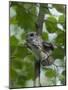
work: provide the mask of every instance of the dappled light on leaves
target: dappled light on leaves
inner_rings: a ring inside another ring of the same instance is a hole
[[[26,42],[26,36],[28,32],[35,32],[36,30],[36,23],[38,19],[39,5],[41,4],[31,3],[13,2],[11,2],[10,5],[10,21],[9,19],[10,25],[10,38],[9,36],[10,44],[10,74],[10,88],[17,88],[24,87],[28,87],[27,83],[31,81],[33,83],[35,75],[35,69],[34,65],[36,60],[35,57],[32,52],[28,47],[27,49]],[[44,20],[43,21],[45,27],[41,28],[43,29],[41,37],[44,41],[46,41],[50,42],[54,44],[54,50],[52,54],[53,60],[54,58],[54,63],[52,65],[48,66],[40,67],[42,68],[41,74],[42,72],[41,80],[40,82],[44,82],[43,83],[43,84],[41,83],[41,86],[58,85],[64,85],[66,84],[66,80],[65,75],[66,75],[65,64],[66,60],[65,49],[66,38],[65,33],[66,33],[65,13],[65,5],[51,4],[52,6],[50,7],[49,8],[47,4],[43,4],[40,6],[44,6],[40,9],[45,13],[45,16],[47,13],[47,18]],[[54,7],[58,13],[61,13],[58,15],[53,15],[49,9],[53,9]],[[57,37],[52,37],[53,34],[57,35],[55,36]],[[49,38],[50,33],[51,35]],[[43,70],[44,74],[42,73]],[[59,84],[57,83],[60,82]],[[13,12],[12,10],[13,8]],[[58,60],[59,62],[57,62]],[[55,63],[56,61],[57,63]],[[46,81],[47,79],[47,83]],[[60,65],[59,63],[60,62]],[[60,72],[62,73],[59,73]]]

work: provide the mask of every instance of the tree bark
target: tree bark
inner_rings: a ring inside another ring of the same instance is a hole
[[[45,12],[44,9],[46,9],[45,6],[45,4],[40,4],[38,17],[36,24],[36,28],[37,34],[41,35],[42,34],[43,24]],[[47,7],[47,6],[46,5],[46,7]]]
[[[43,9],[45,5],[46,4],[40,4],[38,17],[36,24],[36,30],[37,34],[41,36],[42,34],[43,25],[44,17],[45,13]],[[38,77],[39,78],[38,82],[39,86],[41,86],[40,79],[40,61],[42,60],[36,60],[35,65],[35,78],[34,76],[35,79],[34,86],[36,86],[36,78]],[[46,9],[46,8],[45,7],[45,9]]]

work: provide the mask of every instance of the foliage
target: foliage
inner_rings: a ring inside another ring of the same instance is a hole
[[[10,30],[10,88],[16,88],[23,87],[27,87],[26,82],[29,80],[33,80],[34,78],[34,66],[35,58],[34,56],[28,48],[27,49],[25,45],[24,45],[26,41],[25,42],[27,32],[34,31],[36,30],[35,24],[37,20],[38,16],[38,12],[39,6],[38,4],[30,3],[14,2],[10,2],[10,14],[11,14],[10,17],[10,28],[11,28]],[[41,9],[44,11],[45,11],[45,15],[47,14],[48,16],[45,21],[44,19],[45,27],[43,27],[44,31],[42,33],[42,39],[48,41],[49,43],[49,34],[51,34],[55,33],[57,35],[56,38],[52,38],[54,39],[50,41],[53,42],[56,47],[53,52],[53,53],[52,57],[53,56],[55,62],[58,58],[59,59],[61,63],[60,62],[60,66],[59,65],[57,62],[58,66],[55,65],[54,68],[51,66],[44,70],[45,74],[45,78],[46,77],[50,80],[48,81],[49,83],[51,79],[48,78],[52,78],[53,79],[51,83],[53,84],[51,85],[55,85],[54,80],[57,84],[57,80],[55,79],[58,78],[60,79],[58,81],[62,82],[58,85],[65,85],[65,67],[64,64],[65,65],[64,60],[65,62],[65,31],[66,33],[65,28],[65,6],[63,5],[54,4],[53,3],[52,8],[54,8],[58,11],[56,12],[61,14],[58,16],[54,16],[54,15],[50,13],[49,8],[51,7],[47,8],[46,7],[47,4],[45,4],[45,7]],[[62,68],[62,72],[60,74],[59,72],[61,71],[56,69],[59,68],[61,68],[59,67],[63,65],[64,67],[60,67]],[[62,26],[62,29],[61,29],[56,25],[59,24]],[[12,10],[17,14],[13,15],[14,13],[11,13],[11,12]],[[13,30],[12,26],[13,24],[14,28]],[[11,34],[12,33],[13,31],[13,34]],[[12,14],[12,18],[11,16]],[[15,28],[16,26],[16,30]],[[55,76],[56,78],[54,78]],[[46,84],[45,85],[46,87]]]
[[[45,73],[48,78],[51,78],[56,76],[56,71],[52,69],[46,69],[46,73]]]

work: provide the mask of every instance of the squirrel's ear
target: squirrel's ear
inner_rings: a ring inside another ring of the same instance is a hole
[[[50,43],[43,41],[42,43],[44,48],[50,50],[54,50],[54,46]]]

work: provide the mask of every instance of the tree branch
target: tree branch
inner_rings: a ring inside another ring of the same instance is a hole
[[[40,4],[38,17],[36,24],[36,28],[37,34],[41,35],[42,33],[43,24],[45,12],[44,13],[44,8],[45,4]],[[47,9],[47,4],[46,7]],[[45,10],[46,10],[46,9],[45,8]]]
[[[40,4],[38,17],[36,24],[36,31],[38,35],[42,35],[43,24],[44,20],[44,14],[45,16],[44,8],[43,8],[45,5],[46,4]],[[34,82],[35,80],[34,84],[36,87],[35,82],[37,81],[35,81],[38,76],[39,80],[39,83],[38,81],[39,86],[41,86],[40,79],[40,61],[42,60],[37,60],[35,63],[35,73]],[[47,9],[46,7],[45,11]],[[48,5],[46,5],[46,6],[47,6]]]

